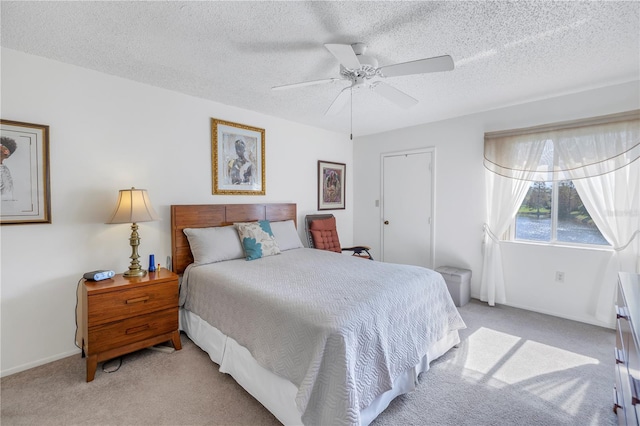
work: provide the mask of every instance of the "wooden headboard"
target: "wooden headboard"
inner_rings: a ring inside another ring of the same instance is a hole
[[[244,222],[262,220],[276,221],[293,220],[297,224],[297,208],[295,203],[276,203],[272,204],[222,204],[200,205],[171,205],[172,268],[175,273],[182,274],[187,266],[194,261],[187,238],[183,231],[184,228],[194,228],[224,226],[230,225],[236,222]]]

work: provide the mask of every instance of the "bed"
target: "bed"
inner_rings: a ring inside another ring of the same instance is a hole
[[[366,425],[378,416],[396,396],[415,390],[418,375],[429,369],[429,363],[459,343],[458,330],[465,327],[447,290],[442,276],[426,268],[364,261],[355,257],[303,247],[296,230],[297,212],[295,203],[268,204],[171,205],[173,270],[181,275],[180,304],[180,328],[219,365],[219,370],[230,375],[285,425],[301,424]],[[238,255],[235,241],[231,242],[233,223],[249,223],[263,220],[272,226],[279,252],[249,261]]]

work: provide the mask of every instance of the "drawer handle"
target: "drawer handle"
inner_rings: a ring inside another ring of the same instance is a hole
[[[147,302],[145,301],[149,300],[149,296],[144,296],[142,297],[131,299],[126,300],[126,304],[133,304],[143,302]]]
[[[618,402],[618,395],[616,387],[614,385],[613,392],[613,398],[614,402],[613,407],[613,412],[617,414],[617,410],[623,408]]]
[[[628,315],[625,307],[621,307],[616,305],[616,318],[619,319],[623,319],[628,320]]]
[[[615,349],[615,358],[616,364],[624,364],[624,354],[623,350],[616,348]]]
[[[640,380],[633,377],[633,376],[629,375],[631,394],[632,398],[631,399],[632,405],[635,405],[640,404],[640,394],[639,396],[640,388]]]
[[[150,328],[149,324],[147,324],[140,326],[131,328],[126,330],[126,335],[133,334],[143,331],[144,331]]]

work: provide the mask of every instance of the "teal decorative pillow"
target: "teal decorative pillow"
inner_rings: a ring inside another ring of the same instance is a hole
[[[280,250],[272,232],[269,221],[258,221],[260,222],[236,223],[235,224],[245,254],[246,260],[252,260],[273,255],[279,254]]]

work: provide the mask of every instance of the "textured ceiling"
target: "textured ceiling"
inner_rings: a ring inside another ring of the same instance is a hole
[[[348,107],[335,117],[323,114],[347,81],[272,92],[272,86],[340,76],[338,62],[322,45],[326,43],[367,43],[367,54],[376,57],[381,66],[448,54],[454,59],[454,71],[389,78],[384,81],[418,99],[418,105],[403,110],[371,90],[354,90],[353,109],[353,136],[369,134],[605,85],[640,79],[640,1],[553,2],[549,1],[311,2],[0,2],[2,46],[207,99],[335,131],[349,133],[351,118]]]

